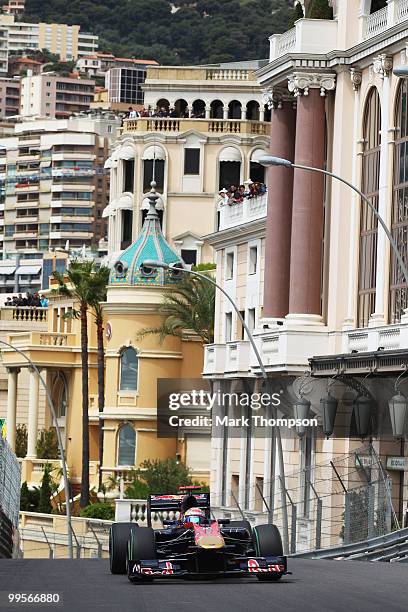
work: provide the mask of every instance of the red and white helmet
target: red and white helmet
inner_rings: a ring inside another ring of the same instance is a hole
[[[191,523],[200,524],[205,517],[204,511],[199,508],[195,507],[188,509],[185,513],[183,519],[185,523]]]

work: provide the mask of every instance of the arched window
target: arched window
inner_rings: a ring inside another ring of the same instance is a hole
[[[66,416],[67,409],[68,403],[68,388],[67,381],[65,376],[62,372],[58,372],[53,384],[53,391],[52,393],[54,405],[56,410],[57,418],[62,418]]]
[[[132,347],[127,347],[122,351],[120,359],[120,391],[136,391],[138,387],[138,356],[136,350]]]
[[[118,455],[117,466],[135,466],[136,435],[136,433],[134,429],[131,425],[127,423],[122,426],[119,430],[118,437]]]
[[[229,103],[228,108],[228,118],[231,119],[241,119],[242,117],[242,106],[241,102],[237,100],[234,100]]]
[[[364,327],[368,325],[369,319],[375,308],[377,242],[378,225],[375,216],[367,206],[361,206],[360,225],[359,256],[358,299],[357,318],[359,327]],[[381,109],[379,95],[376,88],[372,88],[368,96],[365,108],[363,129],[364,145],[362,164],[362,191],[370,200],[374,207],[378,210],[379,188],[380,153],[381,137],[380,133],[381,121]]]
[[[215,100],[211,102],[210,109],[210,118],[217,119],[222,119],[223,117],[223,102],[219,100]]]
[[[404,78],[401,82],[396,102],[394,164],[393,193],[392,220],[392,234],[399,250],[407,263],[408,204],[408,84],[408,80]],[[391,252],[390,283],[389,316],[389,323],[399,322],[404,310],[408,304],[407,287],[404,276],[392,249]]]

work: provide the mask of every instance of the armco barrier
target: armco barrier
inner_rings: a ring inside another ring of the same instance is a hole
[[[360,542],[347,545],[312,551],[290,555],[295,558],[334,559],[384,560],[389,561],[400,553],[408,552],[408,528],[397,530],[388,534]],[[387,549],[390,554],[387,554]]]

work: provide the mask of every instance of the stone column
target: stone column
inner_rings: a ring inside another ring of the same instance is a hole
[[[205,107],[205,119],[210,119],[211,108],[210,104],[207,104]]]
[[[374,73],[379,74],[383,80],[381,104],[381,139],[380,158],[379,181],[379,191],[378,212],[383,219],[387,220],[387,202],[392,200],[392,186],[389,195],[388,176],[389,152],[388,134],[389,122],[390,80],[389,76],[393,65],[392,58],[382,54],[374,59],[373,67]],[[381,325],[385,325],[385,305],[384,300],[388,276],[387,251],[389,247],[389,243],[385,233],[378,223],[377,249],[376,272],[375,312],[371,314],[369,326],[375,327]]]
[[[265,110],[263,106],[261,106],[259,112],[259,121],[263,122],[265,117]]]
[[[224,120],[228,119],[228,117],[229,109],[228,104],[224,104],[223,109],[223,118]]]
[[[28,433],[27,454],[27,458],[33,459],[37,457],[36,448],[36,442],[38,434],[38,422],[39,400],[39,380],[37,372],[33,368],[29,368],[29,395],[28,418]]]
[[[357,279],[357,268],[356,264],[358,244],[358,231],[361,208],[364,204],[360,203],[360,199],[357,193],[353,191],[351,195],[352,202],[351,205],[350,240],[348,258],[348,280],[347,313],[343,325],[343,330],[353,329],[355,326],[355,310]],[[353,134],[352,171],[352,176],[351,181],[353,185],[358,185],[358,156],[360,116],[360,88],[362,80],[362,72],[353,68],[349,71],[354,92]]]
[[[268,168],[268,212],[266,222],[265,257],[264,305],[263,316],[268,319],[285,317],[288,313],[289,301],[289,283],[293,182],[293,170],[277,166]],[[283,102],[272,113],[270,134],[271,138],[270,151],[271,155],[294,161],[295,145],[295,133],[296,113],[291,102]]]
[[[318,324],[322,322],[321,312],[323,215],[324,197],[324,178],[322,174],[306,170],[294,169],[290,276],[289,307],[288,319],[301,324]],[[289,82],[289,89],[297,98],[297,107],[295,163],[323,169],[325,162],[325,93],[327,89],[334,89],[336,76],[296,73]]]
[[[16,426],[17,404],[17,388],[18,374],[21,370],[18,368],[7,368],[8,376],[8,388],[7,403],[6,426],[6,438],[12,449],[15,450]]]

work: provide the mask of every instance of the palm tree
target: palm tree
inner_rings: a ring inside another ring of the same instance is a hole
[[[197,277],[185,276],[164,295],[163,302],[159,308],[158,312],[162,317],[162,323],[158,327],[148,328],[141,331],[137,337],[141,338],[149,334],[158,334],[162,342],[166,336],[182,337],[184,332],[189,331],[200,337],[203,343],[212,343],[214,338],[215,286],[204,279]]]
[[[82,468],[81,485],[80,508],[89,505],[89,378],[88,351],[88,336],[87,317],[89,309],[99,300],[106,288],[106,273],[103,268],[96,271],[94,261],[72,261],[69,268],[64,273],[54,272],[53,277],[58,281],[58,287],[53,292],[72,299],[79,304],[79,310],[73,309],[70,316],[81,319],[81,358],[82,380]]]
[[[91,304],[97,330],[97,356],[98,368],[97,372],[98,386],[98,409],[99,413],[103,413],[105,396],[105,362],[104,339],[103,314],[102,302],[106,301],[106,296],[107,292],[106,287],[109,280],[109,268],[105,267],[101,267],[95,274],[91,280],[96,284],[94,299]],[[100,492],[102,485],[102,471],[104,444],[104,433],[103,435],[104,420],[100,418],[99,421],[99,474],[98,489]]]

